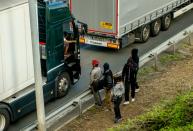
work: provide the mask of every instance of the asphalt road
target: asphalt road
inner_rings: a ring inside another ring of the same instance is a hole
[[[47,114],[55,110],[69,101],[73,98],[77,96],[82,92],[88,89],[89,78],[89,74],[91,69],[91,60],[94,58],[99,60],[101,64],[101,67],[104,62],[108,62],[110,65],[113,72],[115,73],[121,70],[127,59],[130,55],[130,53],[131,49],[135,47],[139,49],[139,54],[140,56],[144,54],[157,46],[171,37],[187,27],[193,24],[193,10],[190,11],[174,20],[169,30],[168,31],[160,32],[159,36],[150,38],[149,41],[143,44],[139,43],[135,43],[125,48],[118,51],[110,49],[92,46],[86,45],[82,45],[81,48],[81,57],[82,73],[81,78],[70,90],[67,96],[65,97],[51,102],[46,105],[46,114]],[[34,112],[30,114],[19,120],[14,123],[13,122],[8,130],[9,131],[18,131],[32,122],[36,119],[36,113]]]

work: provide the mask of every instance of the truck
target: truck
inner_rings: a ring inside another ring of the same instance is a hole
[[[0,9],[0,83],[0,131],[7,130],[11,122],[13,122],[17,120],[28,113],[32,112],[36,107],[34,83],[34,73],[32,49],[32,42],[30,22],[29,5],[28,0],[14,0],[14,2],[10,0],[1,0]],[[80,58],[79,32],[77,23],[72,15],[66,2],[45,2],[42,0],[38,0],[38,16],[39,36],[40,58],[42,74],[42,87],[45,103],[53,99],[62,97],[66,95],[69,89],[80,77],[81,71]],[[64,57],[64,31],[70,35],[77,41],[69,45],[69,49],[71,53],[69,57]]]
[[[75,17],[88,25],[88,32],[86,36],[80,37],[80,42],[83,43],[96,46],[118,49],[128,46],[128,45],[137,41],[143,43],[147,41],[150,36],[157,36],[161,30],[163,31],[168,30],[170,26],[173,19],[193,8],[193,0],[132,0],[134,1],[128,0],[73,0],[69,0],[70,8],[71,11]]]

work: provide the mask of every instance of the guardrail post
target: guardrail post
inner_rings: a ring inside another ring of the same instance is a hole
[[[82,113],[82,101],[83,100],[79,99],[79,115],[83,114]]]
[[[155,62],[155,71],[159,70],[158,69],[158,54],[156,53],[154,54]]]
[[[174,56],[176,52],[176,45],[177,44],[173,43],[173,52]]]
[[[191,33],[188,37],[189,43],[191,46],[193,43],[193,41],[191,37],[192,37]]]

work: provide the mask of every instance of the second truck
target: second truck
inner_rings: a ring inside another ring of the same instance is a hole
[[[1,24],[0,33],[0,131],[8,129],[10,123],[17,120],[28,113],[33,111],[36,107],[34,83],[34,73],[32,49],[32,42],[30,22],[29,4],[28,0],[7,0],[1,0],[0,9],[0,26]],[[75,23],[68,6],[66,2],[45,2],[42,0],[38,0],[38,16],[39,30],[40,58],[41,63],[42,77],[43,81],[42,86],[44,97],[44,101],[47,102],[52,99],[58,98],[66,95],[69,89],[79,78],[81,73],[80,60],[79,37],[78,27]],[[64,34],[70,35],[75,42],[69,45],[69,49],[70,53],[69,57],[64,57]]]
[[[170,26],[172,20],[180,15],[193,8],[193,0],[69,0],[71,10],[75,17],[88,25],[88,34],[81,38],[80,42],[92,45],[111,48],[118,49],[122,48],[136,41],[141,42],[146,42],[150,36],[157,36],[161,30],[167,30]]]

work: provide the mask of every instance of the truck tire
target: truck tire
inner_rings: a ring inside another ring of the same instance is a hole
[[[57,97],[59,98],[65,96],[68,92],[68,91],[71,86],[71,82],[70,77],[68,73],[65,72],[63,73],[59,76],[58,75],[57,84]]]
[[[159,34],[161,27],[161,19],[159,19],[155,20],[155,21],[151,23],[151,35],[153,36],[157,36]]]
[[[137,33],[137,35],[136,35],[138,38],[137,42],[139,42],[143,43],[147,41],[148,41],[148,40],[150,36],[150,25],[148,24],[143,26],[142,26]]]
[[[10,123],[10,117],[9,112],[5,109],[0,109],[0,131],[6,131]]]
[[[172,17],[171,13],[168,14],[162,17],[161,21],[161,25],[163,26],[161,26],[163,31],[164,31],[168,30],[171,24],[172,18]]]

